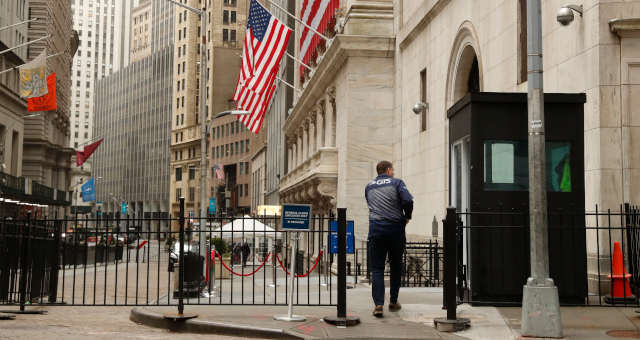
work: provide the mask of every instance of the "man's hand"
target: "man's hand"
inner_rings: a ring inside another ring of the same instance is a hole
[[[410,219],[405,219],[405,225],[407,225],[409,223]]]

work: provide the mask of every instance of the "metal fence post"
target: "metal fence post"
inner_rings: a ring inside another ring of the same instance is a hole
[[[184,197],[179,197],[180,210],[179,217],[179,254],[178,281],[179,279],[178,288],[178,314],[165,314],[164,318],[175,322],[180,321],[185,321],[197,317],[197,314],[192,314],[184,315],[184,303],[183,299],[184,293],[184,234],[185,212],[185,201]]]
[[[338,252],[338,268],[337,315],[336,317],[330,316],[324,317],[324,321],[328,323],[333,324],[339,327],[344,327],[357,325],[360,321],[359,316],[346,316],[346,276],[347,272],[346,263],[346,235],[347,231],[346,208],[338,208],[338,226],[337,230]]]
[[[56,303],[57,298],[58,284],[58,278],[60,263],[61,241],[61,227],[56,218],[53,222],[55,236],[54,241],[54,249],[52,262],[51,266],[49,288],[49,292],[48,303]]]
[[[470,322],[467,318],[456,318],[456,286],[457,246],[456,232],[457,226],[456,209],[452,207],[448,207],[444,224],[444,290],[444,306],[447,310],[447,314],[446,318],[436,318],[434,321],[437,330],[447,332],[453,332],[462,330],[468,326]]]

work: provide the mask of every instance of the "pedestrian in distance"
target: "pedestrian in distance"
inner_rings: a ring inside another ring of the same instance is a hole
[[[402,179],[394,178],[394,171],[391,161],[380,161],[376,167],[378,176],[365,187],[365,196],[369,210],[368,256],[371,267],[372,294],[374,305],[373,316],[382,317],[385,297],[384,273],[386,260],[388,255],[390,266],[390,299],[388,307],[390,312],[395,312],[401,310],[401,305],[398,301],[402,269],[402,260],[406,241],[405,228],[411,219],[413,208],[413,198]]]

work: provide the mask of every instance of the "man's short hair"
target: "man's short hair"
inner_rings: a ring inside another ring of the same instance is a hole
[[[376,167],[377,173],[379,175],[386,173],[387,169],[393,168],[392,163],[388,161],[383,160],[378,163]]]

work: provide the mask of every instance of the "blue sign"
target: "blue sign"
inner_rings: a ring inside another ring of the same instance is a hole
[[[338,225],[337,221],[330,221],[330,232],[329,237],[330,253],[334,254],[338,254],[338,235],[337,231],[338,229]],[[346,250],[348,254],[353,254],[355,246],[354,227],[354,221],[347,221],[346,242]]]
[[[216,199],[214,198],[210,198],[209,201],[209,209],[208,207],[209,214],[215,214],[216,212]]]
[[[301,231],[308,231],[309,229],[310,221],[311,205],[297,204],[283,204],[282,209],[282,229],[286,230]]]
[[[121,214],[124,215],[128,214],[127,213],[127,204],[126,202],[122,202],[121,210]]]
[[[82,201],[85,202],[89,202],[94,201],[96,200],[95,187],[95,183],[94,178],[90,178],[88,181],[81,186],[81,191]]]

